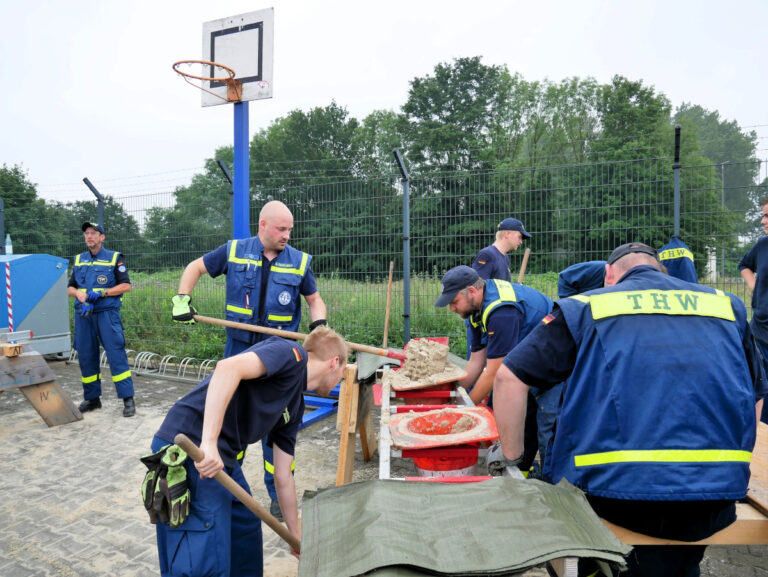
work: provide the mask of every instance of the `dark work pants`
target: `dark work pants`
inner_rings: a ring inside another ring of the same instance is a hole
[[[734,501],[633,501],[602,498],[587,495],[588,500],[598,516],[628,529],[654,537],[684,541],[699,541],[728,526],[736,519]],[[698,577],[700,573],[699,565],[707,546],[697,545],[635,546],[627,559],[628,569],[621,577]]]

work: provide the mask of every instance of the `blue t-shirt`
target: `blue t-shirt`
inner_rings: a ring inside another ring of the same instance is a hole
[[[222,274],[226,274],[228,269],[228,264],[227,243],[202,256],[206,270],[211,277],[214,278]],[[303,278],[300,288],[300,294],[307,296],[311,295],[317,292],[317,286],[311,268],[309,268]],[[271,269],[271,261],[269,261],[262,255],[263,263],[268,263],[269,266],[264,267],[262,271],[262,286],[266,288],[266,282],[269,276]]]
[[[749,269],[756,275],[755,286],[752,295],[751,305],[753,314],[751,324],[752,331],[756,339],[762,343],[768,343],[768,236],[763,236],[740,261],[738,265],[739,270]]]
[[[509,259],[507,255],[503,254],[494,246],[490,245],[479,252],[472,263],[472,267],[482,279],[499,279],[511,282],[511,276]]]
[[[470,350],[476,352],[486,347],[486,359],[502,358],[513,349],[518,343],[523,316],[520,310],[513,306],[500,306],[490,313],[487,323],[487,335],[478,327],[474,327],[470,324],[471,337]]]
[[[240,381],[226,410],[218,442],[219,453],[226,467],[234,467],[238,453],[249,445],[266,437],[269,445],[276,444],[284,452],[293,455],[297,433],[304,413],[303,395],[307,384],[307,352],[295,342],[277,337],[271,337],[252,346],[241,354],[255,353],[267,369],[264,377]],[[208,376],[193,389],[172,406],[156,435],[167,442],[172,443],[176,434],[183,433],[198,445],[201,440],[204,411],[208,388],[212,376]]]

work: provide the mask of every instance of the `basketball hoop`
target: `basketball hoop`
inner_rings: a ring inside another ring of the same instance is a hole
[[[235,71],[230,67],[214,62],[202,60],[183,60],[174,63],[172,67],[174,71],[183,77],[185,81],[201,90],[228,102],[240,102],[242,98],[242,82],[235,79]],[[203,86],[207,81],[211,87],[216,83],[227,85],[227,94],[226,98]],[[200,75],[191,73],[181,69],[182,65],[190,68],[195,65],[200,65],[202,69],[203,74]],[[206,67],[208,67],[210,75],[203,75],[206,71]],[[192,81],[194,80],[200,81],[199,85]]]

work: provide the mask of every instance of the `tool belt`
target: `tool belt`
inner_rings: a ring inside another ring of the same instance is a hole
[[[187,457],[186,452],[176,445],[169,444],[163,447],[159,451],[142,456],[141,460],[148,469],[141,486],[142,498],[152,524],[164,523],[173,528],[177,527],[185,521],[189,514],[191,495],[188,487],[186,470],[184,463]]]

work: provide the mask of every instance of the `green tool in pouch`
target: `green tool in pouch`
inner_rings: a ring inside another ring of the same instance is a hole
[[[182,524],[186,519],[189,513],[190,503],[190,492],[188,487],[186,470],[184,465],[187,455],[182,449],[175,445],[167,445],[158,452],[146,455],[140,459],[149,469],[142,484],[142,498],[151,523],[163,522],[174,528]]]

